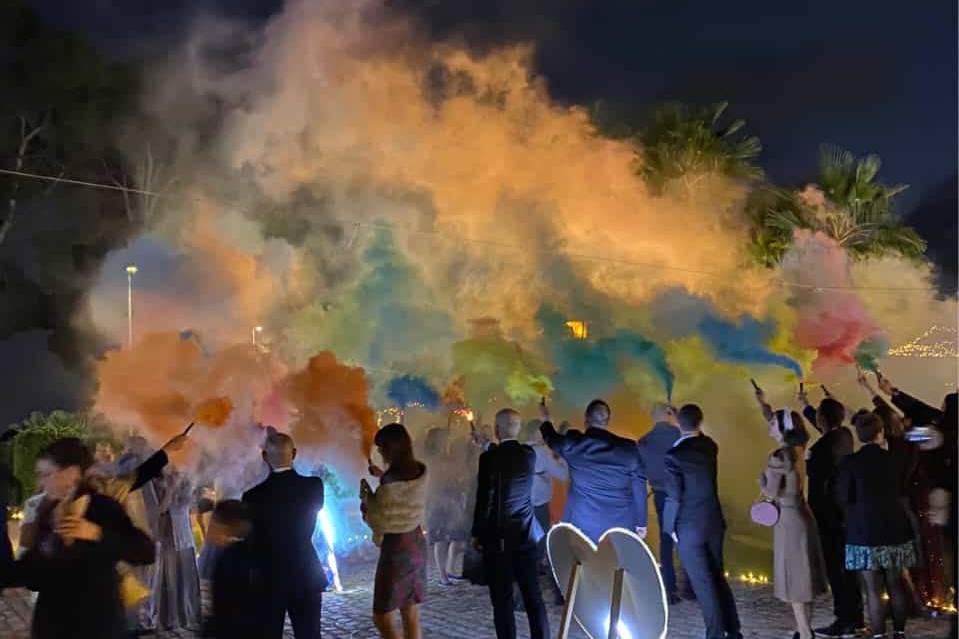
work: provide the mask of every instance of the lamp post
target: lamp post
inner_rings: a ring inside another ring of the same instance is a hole
[[[255,351],[257,347],[257,334],[263,331],[263,326],[258,325],[252,328],[252,346]]]
[[[127,302],[128,327],[128,347],[132,349],[133,343],[133,276],[138,272],[138,268],[135,264],[131,264],[126,267],[126,271],[128,280],[128,298]]]

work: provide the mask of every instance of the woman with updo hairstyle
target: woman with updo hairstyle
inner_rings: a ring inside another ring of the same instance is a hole
[[[381,548],[375,576],[373,600],[373,620],[382,638],[391,639],[401,636],[405,639],[420,639],[421,633],[417,607],[425,599],[426,585],[427,546],[423,531],[426,497],[427,467],[414,458],[411,438],[402,424],[392,423],[379,430],[373,441],[387,467],[385,471],[371,464],[370,473],[379,479],[379,487],[374,491],[365,479],[361,480],[360,491],[361,507],[365,521],[372,530],[374,543]],[[397,633],[394,612],[400,611],[402,634]]]
[[[777,598],[791,605],[797,628],[793,639],[810,639],[814,636],[811,624],[813,603],[816,597],[826,592],[828,588],[826,568],[816,521],[807,503],[804,491],[806,480],[806,447],[810,438],[801,415],[791,409],[772,411],[759,391],[757,397],[767,421],[770,436],[779,446],[769,454],[766,466],[759,478],[761,492],[768,499],[775,503],[779,510],[779,518],[774,527],[774,593]]]
[[[25,587],[38,592],[30,635],[34,639],[63,639],[81,637],[117,639],[126,635],[126,625],[120,593],[117,563],[122,561],[132,565],[147,565],[155,560],[154,542],[135,526],[116,501],[92,491],[83,478],[93,463],[93,457],[83,442],[76,438],[64,438],[51,443],[38,455],[35,466],[37,481],[45,496],[38,508],[35,541],[20,560],[6,565],[0,572],[0,587]]]

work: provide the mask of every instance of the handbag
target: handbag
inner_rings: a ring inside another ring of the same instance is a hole
[[[764,498],[753,503],[750,509],[750,516],[753,522],[760,525],[768,527],[773,527],[778,523],[780,516],[780,509],[776,503]]]

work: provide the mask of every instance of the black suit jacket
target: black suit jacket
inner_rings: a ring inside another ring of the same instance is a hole
[[[843,426],[824,433],[809,449],[809,455],[807,463],[808,483],[808,502],[821,526],[832,526],[840,521],[843,515],[835,498],[835,484],[840,461],[853,452],[853,437],[849,429]]]
[[[258,577],[271,587],[296,585],[306,589],[325,589],[327,581],[312,543],[318,513],[324,505],[324,487],[321,478],[298,475],[294,469],[273,473],[263,482],[245,493],[242,500],[249,506],[253,525],[251,534],[252,558]]]
[[[487,550],[511,551],[528,549],[535,546],[543,536],[544,532],[535,518],[531,495],[532,484],[535,473],[535,453],[533,449],[514,440],[510,440],[491,447],[480,456],[477,494],[474,511],[472,536],[478,538]]]
[[[874,444],[867,444],[857,452],[844,458],[840,464],[837,482],[837,497],[846,514],[846,544],[873,546],[906,543],[914,537],[903,504],[901,460],[895,455]]]
[[[77,541],[67,547],[52,531],[53,502],[42,502],[38,515],[38,542],[19,560],[5,566],[0,577],[0,586],[24,586],[39,593],[34,612],[31,636],[35,639],[79,639],[83,638],[118,639],[126,636],[124,616],[120,595],[116,565],[120,560],[134,565],[149,565],[156,558],[154,541],[133,525],[121,506],[110,498],[93,493],[84,517],[102,528],[102,536],[99,542]]]
[[[717,484],[718,446],[710,437],[701,434],[677,442],[665,455],[665,465],[668,479],[666,486],[667,496],[664,511],[663,529],[668,534],[677,533],[680,537],[690,534],[707,534],[725,529],[725,522],[719,501]]]
[[[657,422],[650,431],[637,441],[638,451],[644,474],[653,490],[657,492],[665,491],[667,478],[665,463],[665,456],[680,436],[679,429],[671,424],[664,422]]]
[[[569,466],[570,483],[564,519],[574,525],[595,542],[610,528],[619,527],[630,530],[647,526],[647,505],[646,480],[640,463],[638,449],[635,441],[623,438],[603,429],[589,428],[584,432],[571,430],[562,435],[556,432],[550,421],[542,423],[541,431],[548,446],[563,458]]]

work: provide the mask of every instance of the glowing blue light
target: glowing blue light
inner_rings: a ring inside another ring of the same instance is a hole
[[[318,512],[317,517],[322,533],[331,552],[332,552],[336,541],[335,529],[327,511],[323,509]]]
[[[319,526],[327,547],[326,562],[333,576],[334,588],[335,592],[342,592],[342,586],[338,569],[338,565],[334,549],[335,540],[336,540],[335,528],[329,515],[326,509],[321,509],[317,514],[317,522]]]

